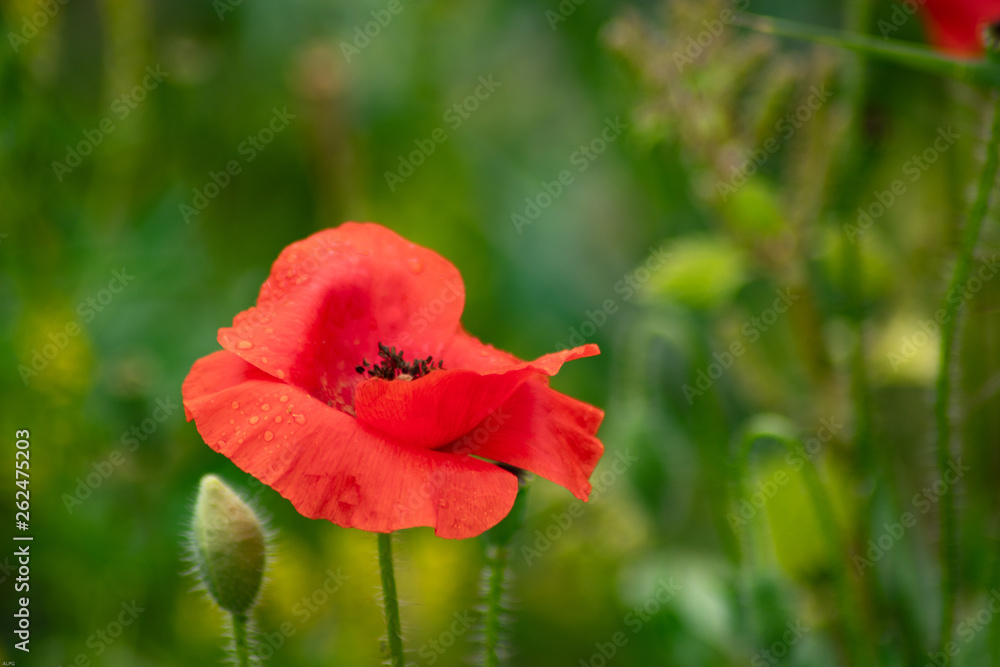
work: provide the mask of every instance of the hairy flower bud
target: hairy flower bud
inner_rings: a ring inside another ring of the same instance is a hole
[[[201,480],[193,518],[193,545],[197,572],[212,598],[221,608],[236,614],[246,614],[255,603],[262,584],[266,558],[266,539],[260,520],[247,503],[215,475],[207,475]]]

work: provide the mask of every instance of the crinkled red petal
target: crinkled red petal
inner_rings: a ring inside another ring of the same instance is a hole
[[[435,371],[413,381],[369,379],[357,386],[354,406],[358,420],[376,430],[413,446],[431,448],[443,446],[465,434],[511,396],[520,385],[533,377],[556,374],[564,362],[600,353],[597,345],[589,345],[545,355],[531,362],[525,362],[471,339],[461,341],[461,354],[453,354],[456,350],[454,343],[444,355],[448,369]],[[478,368],[471,370],[465,365],[470,361],[478,361]],[[475,346],[488,353],[481,356]]]
[[[303,515],[373,532],[387,532],[413,526],[432,526],[438,536],[458,539],[477,535],[499,522],[511,509],[518,488],[515,476],[492,464],[469,456],[412,447],[371,431],[351,416],[321,402],[304,389],[278,380],[228,351],[219,351],[197,361],[182,388],[187,419],[194,419],[200,434],[211,447],[231,459],[237,466],[278,491]]]
[[[379,342],[405,350],[409,358],[439,357],[457,329],[464,304],[464,285],[456,267],[436,253],[412,243],[392,231],[375,224],[346,223],[336,228],[322,231],[287,247],[279,256],[259,294],[256,306],[237,315],[232,327],[220,329],[218,339],[222,346],[262,371],[301,388],[324,403],[342,407],[351,405],[354,387],[362,380],[354,368],[365,359],[377,363]]]
[[[604,411],[550,389],[545,379],[537,377],[521,384],[501,406],[460,439],[439,450],[462,454],[469,454],[505,463],[531,471],[570,490],[576,497],[586,501],[591,490],[589,479],[603,452],[603,444],[595,437],[604,416]]]

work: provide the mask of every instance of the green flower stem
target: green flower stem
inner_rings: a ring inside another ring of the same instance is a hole
[[[957,333],[960,301],[947,298],[950,294],[960,291],[969,277],[974,251],[983,221],[986,217],[1000,162],[1000,97],[994,100],[993,116],[985,163],[982,170],[975,200],[962,235],[960,250],[948,290],[945,295],[942,307],[945,312],[941,326],[941,341],[934,411],[937,427],[937,464],[939,476],[945,480],[950,460],[951,425],[949,415],[951,392],[951,365],[955,338]],[[952,488],[947,488],[941,498],[940,515],[941,526],[942,592],[941,632],[939,650],[948,655],[947,646],[951,640],[956,592],[957,552],[954,493]]]
[[[233,613],[232,617],[236,658],[236,663],[238,667],[250,667],[251,663],[251,657],[250,646],[248,638],[248,617],[244,614]]]
[[[969,82],[996,87],[1000,86],[1000,64],[982,60],[944,56],[929,48],[895,40],[885,40],[796,22],[737,12],[735,23],[749,29],[764,33],[816,42],[848,49],[874,57],[896,62],[913,68]]]
[[[509,548],[504,545],[490,545],[487,555],[489,574],[486,604],[485,635],[484,641],[485,655],[484,667],[499,667],[500,662],[497,653],[501,635],[502,613],[503,583],[509,556]]]
[[[849,313],[855,338],[851,356],[851,394],[855,423],[855,450],[859,467],[872,482],[876,481],[874,453],[872,447],[870,396],[866,366],[864,288],[863,262],[861,243],[848,243],[845,247],[844,280]],[[845,164],[859,143],[858,120],[861,114],[866,73],[864,59],[860,54],[850,62],[845,75],[845,139],[842,143],[841,164]],[[871,2],[867,0],[851,0],[847,5],[845,16],[847,29],[854,34],[862,34],[868,25],[871,13]],[[861,517],[862,535],[866,534],[871,512],[867,512]]]
[[[392,553],[392,533],[378,533],[378,552],[387,628],[389,654],[392,667],[405,667],[405,660],[402,641],[399,609]]]

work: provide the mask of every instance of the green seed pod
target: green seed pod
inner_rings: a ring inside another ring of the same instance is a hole
[[[260,520],[246,502],[215,475],[207,475],[201,480],[193,518],[193,545],[197,572],[213,600],[223,609],[238,615],[245,615],[254,605],[262,584],[267,549],[265,534]]]

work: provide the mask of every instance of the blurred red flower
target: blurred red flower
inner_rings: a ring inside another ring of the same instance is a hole
[[[379,533],[414,526],[433,526],[440,537],[461,538],[477,535],[499,522],[510,511],[519,485],[516,475],[491,461],[530,470],[563,486],[585,501],[592,490],[588,480],[604,449],[595,436],[604,412],[548,388],[548,379],[567,361],[600,353],[593,344],[524,361],[482,342],[463,331],[464,284],[456,268],[441,256],[375,224],[346,223],[290,245],[280,255],[260,291],[256,306],[236,316],[232,327],[220,329],[218,340],[224,349],[197,360],[183,385],[184,410],[208,445],[291,501],[302,515]]]
[[[923,3],[924,9],[925,21],[931,42],[940,49],[958,55],[977,55],[983,51],[981,33],[984,26],[1000,20],[1000,0],[927,0]]]

